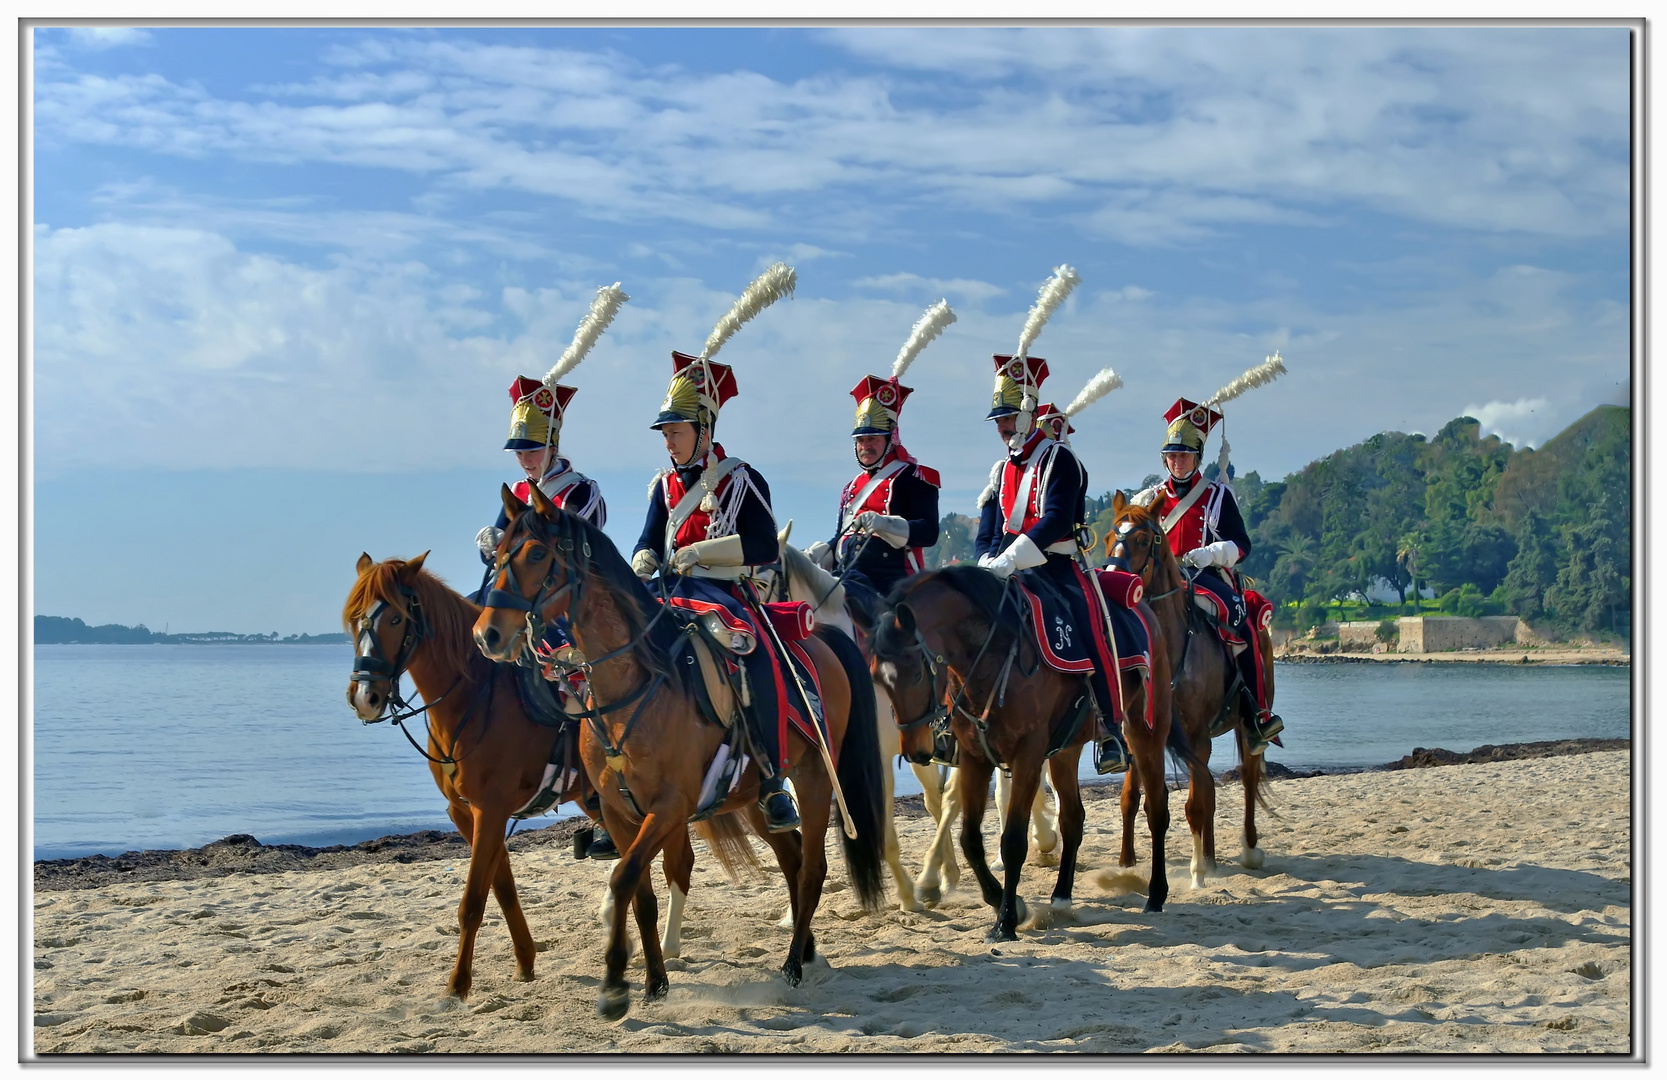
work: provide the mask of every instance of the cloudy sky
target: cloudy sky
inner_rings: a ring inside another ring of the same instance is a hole
[[[1631,38],[1625,29],[1154,28],[936,29],[35,29],[33,43],[35,611],[176,630],[331,630],[361,548],[380,558],[434,548],[431,564],[462,588],[479,580],[471,536],[495,514],[510,381],[553,364],[599,285],[620,281],[633,299],[570,382],[580,388],[563,440],[580,468],[603,482],[615,538],[629,547],[641,526],[647,480],[665,459],[651,421],[676,348],[695,352],[738,291],[772,260],[796,266],[800,286],[724,348],[742,389],[720,422],[720,440],[764,471],[801,544],[826,535],[850,459],[851,385],[888,365],[924,307],[946,297],[960,318],[913,366],[902,431],[911,450],[944,473],[944,508],[968,511],[1000,447],[985,423],[992,352],[1011,352],[1039,284],[1063,262],[1084,280],[1031,350],[1049,360],[1061,404],[1106,364],[1127,383],[1079,419],[1074,440],[1097,489],[1132,485],[1156,468],[1164,408],[1178,395],[1205,396],[1278,348],[1291,374],[1228,408],[1235,463],[1271,479],[1383,429],[1430,432],[1466,412],[1518,445],[1541,442],[1598,404],[1628,400]],[[121,530],[120,546],[84,527],[89,513]]]

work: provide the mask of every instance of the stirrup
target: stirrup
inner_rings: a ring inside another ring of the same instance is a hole
[[[773,833],[793,832],[801,827],[801,820],[792,795],[786,790],[783,779],[778,777],[772,781],[761,781],[758,805],[765,818],[768,831]]]
[[[1276,714],[1269,713],[1265,721],[1259,720],[1252,724],[1247,743],[1250,755],[1261,756],[1268,747],[1274,743],[1284,727],[1283,720]]]
[[[1119,735],[1114,734],[1109,737],[1095,742],[1094,765],[1097,774],[1104,775],[1126,772],[1129,766],[1127,752]]]

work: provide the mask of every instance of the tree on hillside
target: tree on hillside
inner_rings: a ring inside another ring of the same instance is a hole
[[[1582,522],[1569,522],[1563,526],[1563,541],[1568,559],[1559,571],[1554,585],[1547,593],[1545,604],[1560,621],[1587,631],[1618,628],[1617,611],[1630,607],[1629,553],[1619,549],[1614,536],[1616,529],[1612,518],[1609,494],[1600,491],[1590,506],[1589,516]]]
[[[1531,622],[1542,617],[1545,612],[1547,591],[1556,583],[1558,571],[1554,538],[1542,517],[1530,507],[1524,511],[1515,534],[1516,554],[1510,562],[1504,579],[1492,598],[1501,602],[1508,613],[1515,614]]]

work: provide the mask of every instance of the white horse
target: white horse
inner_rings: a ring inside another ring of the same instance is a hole
[[[961,804],[957,781],[958,769],[909,763],[922,789],[924,802],[937,827],[922,874],[912,882],[902,869],[893,816],[886,816],[886,858],[897,886],[902,911],[919,911],[922,903],[934,903],[941,899],[943,883],[953,888],[960,878],[950,826],[959,816]],[[792,528],[791,520],[779,535],[787,598],[812,604],[816,623],[836,625],[856,640],[855,626],[847,608],[843,585],[787,540]],[[1046,785],[1038,785],[1032,817],[1032,837],[1038,866],[1056,864],[1058,847],[1057,806],[1049,804]],[[876,689],[879,747],[887,803],[894,797],[894,778],[891,762],[900,752],[900,736],[888,696]],[[1004,823],[1009,799],[1007,774],[997,770],[997,817]],[[781,581],[771,584],[779,596]],[[999,858],[991,870],[1002,871]]]

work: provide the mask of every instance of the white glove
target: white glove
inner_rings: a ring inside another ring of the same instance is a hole
[[[494,526],[487,526],[479,531],[475,539],[476,545],[484,557],[489,560],[493,558],[497,547],[502,538],[503,532]]]
[[[1239,560],[1239,548],[1231,541],[1223,540],[1188,551],[1182,557],[1181,562],[1188,567],[1202,568],[1214,566],[1231,567]]]
[[[814,564],[827,571],[832,572],[834,563],[833,553],[829,544],[823,541],[816,541],[804,553]]]
[[[977,565],[981,568],[989,569],[999,556],[993,554],[980,555],[977,561]]]
[[[637,576],[645,581],[652,577],[660,565],[660,561],[657,555],[651,550],[646,548],[638,551],[633,555],[631,562],[632,569]]]
[[[854,526],[856,530],[878,536],[893,547],[900,549],[908,546],[909,522],[902,517],[882,515],[874,511],[864,511],[855,518]]]
[[[696,565],[713,566],[744,566],[744,555],[740,536],[736,534],[731,535],[703,540],[677,550],[673,555],[671,565],[674,572],[687,575]]]
[[[986,568],[1000,578],[1005,579],[1011,576],[1016,571],[1041,565],[1046,562],[1046,555],[1027,534],[1020,534],[1015,541],[987,564]]]

